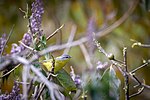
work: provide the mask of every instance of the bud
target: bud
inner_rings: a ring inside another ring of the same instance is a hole
[[[111,53],[107,55],[108,59],[111,60],[115,60],[114,57],[115,56]]]

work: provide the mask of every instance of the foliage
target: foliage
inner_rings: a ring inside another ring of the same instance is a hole
[[[31,4],[29,3],[26,7],[26,11],[18,7],[24,16],[25,21],[18,17],[14,18],[20,22],[16,22],[16,26],[11,28],[9,35],[3,34],[0,39],[0,57],[1,85],[1,91],[0,98],[6,100],[12,99],[16,100],[25,99],[31,99],[36,100],[41,99],[64,100],[68,99],[75,100],[79,99],[106,100],[115,100],[124,99],[128,100],[133,98],[137,98],[143,95],[142,99],[150,98],[144,91],[150,88],[148,84],[150,80],[148,79],[149,71],[146,67],[150,65],[149,53],[150,55],[149,48],[150,48],[149,41],[149,35],[150,29],[148,28],[150,24],[149,9],[150,2],[147,0],[135,0],[131,1],[121,0],[83,0],[79,1],[75,0],[71,1],[66,0],[62,1],[54,0],[45,1],[40,0],[36,0]],[[55,65],[55,56],[62,53],[72,55],[71,61],[67,65],[67,66],[56,73],[54,73]],[[52,70],[49,72],[43,71],[41,62],[52,58]],[[3,24],[8,16],[4,8],[0,13],[5,16],[0,16],[0,27],[9,27],[9,25],[3,26]],[[24,33],[22,39],[19,41],[21,34],[14,35],[17,33]],[[10,20],[10,24],[14,23],[11,19],[14,15],[12,13]],[[8,89],[8,84],[14,87]],[[26,25],[27,22],[27,28],[25,28],[24,24]],[[53,33],[52,31],[54,27],[55,31]],[[4,2],[0,1],[0,3],[5,4]],[[9,6],[6,10],[10,10]],[[145,67],[146,71],[142,71]],[[12,7],[15,7],[12,2]],[[65,23],[65,26],[60,24]],[[49,23],[51,27],[49,29]],[[67,43],[64,41],[68,40]],[[25,5],[23,0],[23,5]],[[70,35],[69,32],[71,28]]]

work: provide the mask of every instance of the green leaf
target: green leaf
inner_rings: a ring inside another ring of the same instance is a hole
[[[103,76],[101,80],[102,84],[104,84],[106,87],[107,85],[106,90],[108,90],[104,92],[107,94],[110,98],[111,96],[111,100],[119,100],[119,94],[120,80],[117,78],[116,73],[112,66],[111,65],[108,71],[107,69]]]
[[[56,77],[60,84],[68,91],[75,91],[76,90],[76,86],[70,75],[63,69],[57,72],[57,77]]]
[[[93,100],[99,100],[97,99],[102,100],[119,100],[119,93],[120,81],[117,77],[115,71],[112,67],[111,65],[109,69],[108,67],[104,72],[103,75],[99,77],[99,73],[92,73],[91,72],[90,77],[91,75],[89,83],[86,87],[87,87],[88,91],[89,92],[92,99]]]
[[[46,45],[47,40],[46,42],[46,36],[44,34],[41,38],[41,42],[45,47]]]
[[[116,73],[112,66],[110,66],[109,75],[110,79],[109,77],[109,87],[110,85],[109,95],[114,98],[116,99],[114,100],[119,100],[119,88],[121,83],[119,79],[117,78]]]

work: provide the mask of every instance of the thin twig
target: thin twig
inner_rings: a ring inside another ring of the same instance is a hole
[[[144,85],[142,88],[138,89],[138,92],[131,95],[128,97],[131,98],[141,94],[144,90]]]
[[[73,41],[77,28],[77,26],[73,25],[71,29],[71,32],[67,43],[69,44]],[[70,49],[70,47],[69,47],[64,50],[64,54],[68,54],[68,53]]]
[[[85,46],[83,45],[85,44],[80,44],[80,47],[83,53],[84,57],[89,69],[91,69],[93,66],[91,62],[90,56]]]
[[[0,77],[1,78],[2,78],[6,76],[12,72],[20,66],[22,64],[19,64],[12,69],[6,73],[1,76]]]
[[[140,44],[142,45],[137,45],[144,48],[150,48],[150,44]]]
[[[147,62],[142,65],[131,71],[130,73],[134,73],[140,69],[147,66],[149,63],[150,65],[150,62]]]
[[[135,46],[137,46],[145,48],[150,48],[150,44],[142,44],[142,43],[137,41],[133,39],[130,40],[134,42],[136,42],[132,44],[132,48]]]
[[[125,96],[126,100],[129,100],[129,78],[127,74],[125,73],[128,73],[127,58],[127,48],[125,46],[123,50],[124,62],[124,70],[125,74],[124,72],[125,85],[124,83],[125,87],[124,86],[125,89]]]
[[[5,47],[7,44],[13,32],[14,28],[15,25],[13,25],[8,36],[6,41],[2,49],[0,56],[2,56],[2,55],[4,51]]]
[[[64,27],[64,24],[62,25],[51,34],[45,39],[48,40],[54,36],[58,31]]]
[[[101,37],[107,35],[108,34],[113,30],[119,26],[121,25],[119,24],[122,24],[132,13],[136,7],[139,1],[140,0],[133,0],[133,1],[130,7],[122,17],[110,26],[103,30],[99,32],[97,32],[97,35]]]

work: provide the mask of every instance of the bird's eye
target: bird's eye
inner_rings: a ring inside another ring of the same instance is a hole
[[[69,58],[67,55],[65,58]]]
[[[61,58],[67,58],[65,59],[72,58],[68,55],[65,55]]]

